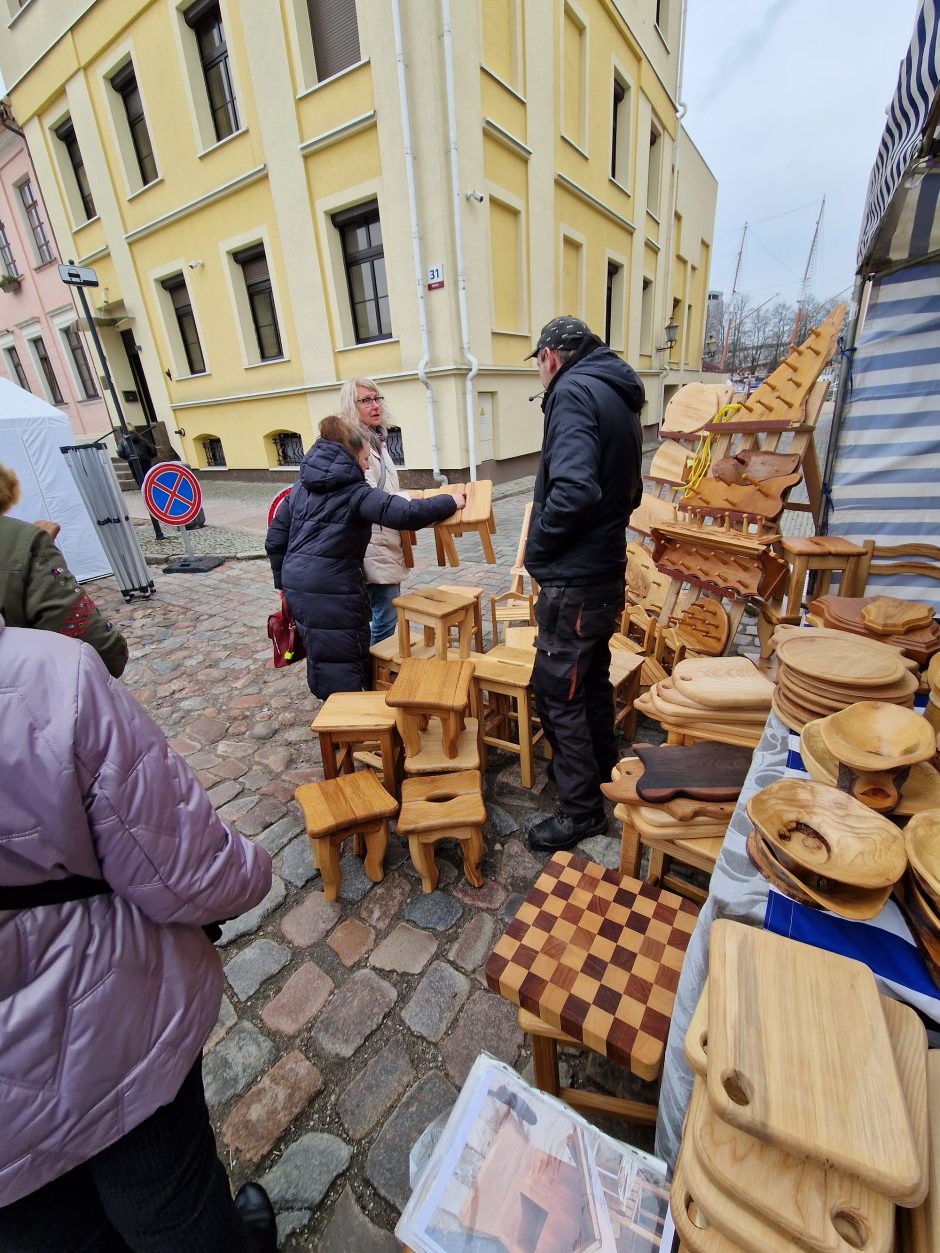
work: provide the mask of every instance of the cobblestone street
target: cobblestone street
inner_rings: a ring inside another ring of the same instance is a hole
[[[268,1188],[278,1212],[282,1248],[367,1251],[397,1248],[391,1233],[409,1193],[408,1152],[425,1127],[451,1105],[477,1053],[484,1048],[525,1072],[528,1062],[513,1006],[485,988],[481,965],[543,863],[526,845],[526,828],[553,807],[554,789],[539,758],[534,790],[522,789],[514,757],[492,755],[486,777],[485,884],[477,891],[465,884],[456,845],[439,845],[440,885],[424,896],[402,839],[391,837],[383,883],[374,886],[350,851],[343,858],[339,901],[326,902],[293,796],[296,785],[322,777],[318,746],[308,726],[318,706],[307,690],[304,665],[273,671],[264,621],[277,604],[267,561],[231,561],[207,575],[163,576],[155,566],[156,596],[126,605],[109,579],[89,589],[104,611],[119,621],[132,649],[125,682],[197,773],[224,821],[270,850],[274,860],[273,888],[260,907],[226,925],[219,946],[228,982],[218,1022],[205,1048],[204,1078],[219,1145],[235,1184],[254,1176]],[[485,588],[484,617],[488,618],[488,596],[507,587],[530,483],[502,488],[497,505],[496,566],[484,565],[475,535],[458,541],[462,564],[455,572],[438,569],[429,537],[419,538],[411,586],[455,581]],[[608,1090],[622,1090],[623,1073],[577,1054],[563,1064]],[[619,841],[613,821],[608,835],[585,841],[580,851],[609,866],[617,866]],[[649,1148],[651,1131],[620,1126],[615,1133]]]

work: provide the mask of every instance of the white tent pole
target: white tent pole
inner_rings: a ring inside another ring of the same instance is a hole
[[[859,273],[856,277],[852,295],[850,316],[845,335],[832,420],[822,474],[823,492],[822,513],[819,530],[822,535],[827,534],[829,519],[833,506],[831,493],[832,487],[831,481],[837,451],[838,437],[842,422],[854,359],[855,344],[862,303],[865,280]]]

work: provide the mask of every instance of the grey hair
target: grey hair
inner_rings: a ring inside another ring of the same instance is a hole
[[[339,414],[350,426],[357,427],[361,424],[356,401],[356,393],[358,388],[368,389],[379,396],[380,388],[374,381],[366,377],[357,377],[346,381],[342,384],[339,401]],[[381,404],[381,421],[383,426],[387,425],[387,413],[384,401]]]

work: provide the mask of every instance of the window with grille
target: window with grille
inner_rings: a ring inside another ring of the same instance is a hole
[[[373,202],[333,215],[332,220],[340,234],[356,343],[361,343],[390,338],[392,333],[382,232],[377,202]]]
[[[274,302],[269,270],[263,245],[258,244],[232,254],[234,261],[241,267],[259,354],[261,360],[270,360],[282,357],[283,352]]]
[[[239,129],[237,107],[220,7],[216,0],[200,0],[185,11],[184,18],[195,34],[216,140],[221,141]]]
[[[162,289],[169,295],[190,374],[206,373],[206,367],[196,324],[184,277],[181,272],[161,282]]]
[[[87,221],[97,215],[82,155],[71,120],[68,119],[55,129],[55,134],[65,148],[74,175],[79,197]]]
[[[97,398],[99,394],[81,336],[75,326],[70,326],[64,332],[64,337],[70,353],[77,376],[79,380],[84,399],[88,400]]]
[[[227,465],[221,439],[214,437],[208,437],[202,440],[202,444],[207,467],[224,467]]]
[[[406,465],[403,444],[403,439],[401,429],[397,427],[389,427],[387,431],[386,446],[387,450],[392,461],[396,466],[402,466]]]
[[[41,213],[40,207],[33,188],[31,178],[27,177],[17,186],[22,201],[28,224],[31,229],[40,265],[51,262],[55,256]]]
[[[17,278],[21,276],[15,260],[9,241],[4,224],[0,220],[0,256],[5,274],[12,278]]]
[[[277,462],[279,466],[291,466],[300,464],[304,456],[304,449],[301,437],[297,432],[280,432],[273,437],[273,441],[277,455]]]
[[[50,359],[42,337],[37,337],[30,341],[46,383],[50,399],[55,405],[64,403],[62,394]]]
[[[14,346],[5,350],[5,354],[7,358],[10,369],[20,387],[27,391],[31,391],[26,374],[17,350]]]
[[[322,81],[357,63],[361,58],[355,0],[307,0],[307,6],[318,81]]]
[[[133,64],[129,63],[111,78],[110,82],[112,87],[122,100],[141,183],[145,186],[157,179],[157,172],[154,154]]]

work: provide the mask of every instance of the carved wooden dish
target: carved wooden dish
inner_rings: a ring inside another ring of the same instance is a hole
[[[895,825],[844,793],[813,781],[782,778],[750,798],[746,806],[749,817],[776,857],[787,867],[792,863],[799,876],[814,875],[865,889],[890,887],[903,875],[907,862],[904,838]]]
[[[852,920],[863,921],[876,917],[884,907],[891,894],[894,884],[875,889],[858,887],[804,871],[798,873],[794,865],[787,866],[779,859],[773,846],[756,830],[752,830],[747,841],[747,851],[753,863],[773,886],[792,899],[815,908],[821,908]]]
[[[822,720],[819,731],[826,746],[835,759],[857,772],[884,771],[930,759],[936,750],[935,736],[929,723],[918,713],[895,704],[877,701],[863,701],[851,705]]]
[[[908,857],[913,871],[932,899],[940,901],[940,808],[923,811],[911,818],[904,831],[904,839]]]

